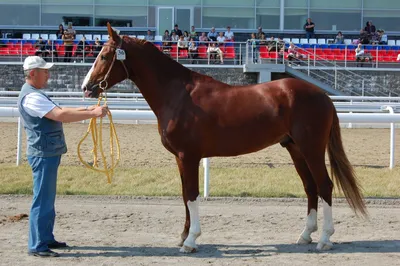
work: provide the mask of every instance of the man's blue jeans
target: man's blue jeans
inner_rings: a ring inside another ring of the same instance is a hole
[[[38,252],[48,250],[48,244],[55,241],[53,232],[55,217],[55,210],[54,206],[56,194],[57,177],[57,173],[61,158],[61,154],[60,156],[48,157],[42,157],[28,156],[28,161],[32,169],[33,177],[33,197],[29,220],[29,231],[28,252]]]

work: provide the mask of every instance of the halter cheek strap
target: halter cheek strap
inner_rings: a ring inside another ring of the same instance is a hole
[[[122,37],[118,46],[108,45],[110,44],[106,44],[103,46],[109,46],[115,49],[113,60],[104,78],[99,84],[99,88],[105,91],[108,86],[108,84],[107,80],[111,71],[116,60],[117,54],[117,50],[120,49],[121,49],[123,41]],[[125,64],[124,61],[119,59],[118,61],[121,62],[126,72],[127,76],[125,79],[129,79],[129,73]]]

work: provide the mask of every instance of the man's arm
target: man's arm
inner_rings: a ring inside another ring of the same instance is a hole
[[[97,117],[103,117],[107,114],[108,110],[108,107],[104,106],[97,106],[86,110],[86,108],[61,108],[56,106],[55,108],[54,108],[45,115],[46,118],[57,121],[62,122],[75,122],[84,120]]]

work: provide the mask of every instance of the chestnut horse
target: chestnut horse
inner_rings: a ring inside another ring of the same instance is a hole
[[[307,224],[296,243],[307,244],[312,241],[311,234],[317,230],[317,213],[318,197],[322,198],[323,212],[324,216],[322,233],[317,247],[318,250],[328,250],[333,246],[330,237],[334,232],[332,213],[332,197],[333,183],[330,178],[325,163],[325,152],[327,148],[331,166],[331,174],[343,192],[349,204],[356,213],[366,214],[366,209],[357,180],[343,148],[338,118],[335,108],[330,98],[319,88],[307,82],[290,78],[255,85],[241,86],[231,86],[215,80],[210,77],[191,71],[161,52],[151,43],[146,41],[119,35],[108,25],[109,39],[104,45],[87,75],[82,85],[87,97],[98,97],[99,93],[126,79],[131,79],[138,87],[158,119],[158,128],[163,146],[174,155],[179,169],[182,185],[182,193],[186,211],[186,219],[181,237],[181,252],[193,252],[197,249],[196,240],[201,234],[198,209],[199,203],[199,163],[202,158],[218,156],[234,156],[258,151],[271,145],[279,143],[288,150],[304,186],[308,199]]]

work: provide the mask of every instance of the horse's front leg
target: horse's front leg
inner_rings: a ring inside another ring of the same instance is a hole
[[[180,250],[180,252],[188,253],[195,252],[197,248],[196,240],[201,234],[199,215],[199,185],[198,181],[199,179],[198,172],[200,159],[190,159],[186,158],[181,160],[182,175],[181,173],[182,183],[183,197],[187,213],[185,226],[184,230],[182,234],[182,238],[187,235]],[[190,222],[190,226],[187,234],[186,235],[187,229],[188,219]]]
[[[182,195],[185,207],[186,217],[186,218],[183,231],[181,234],[181,238],[179,241],[178,246],[182,247],[184,242],[188,236],[189,232],[190,224],[190,215],[189,210],[187,204],[187,198],[184,187],[183,170],[183,164],[179,157],[176,157],[176,161],[178,166],[179,171],[182,185]]]

